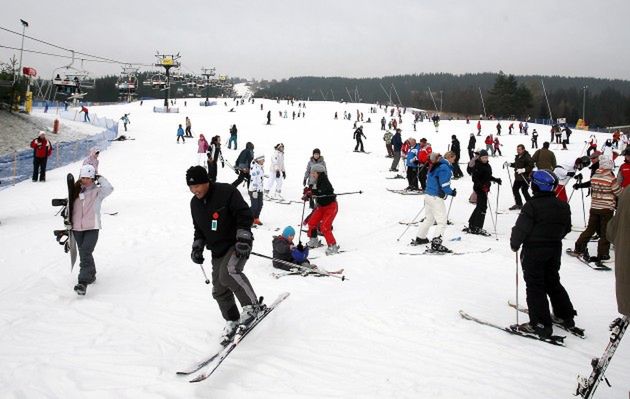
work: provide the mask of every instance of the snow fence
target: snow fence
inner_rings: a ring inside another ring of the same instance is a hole
[[[57,142],[53,143],[53,151],[47,162],[47,171],[78,161],[87,157],[90,148],[96,147],[103,151],[110,145],[110,141],[115,139],[118,134],[118,122],[107,118],[102,118],[95,114],[90,114],[91,125],[103,128],[103,131],[94,135],[89,135],[78,140]],[[24,150],[18,151],[0,156],[0,189],[6,188],[10,184],[14,184],[32,177],[34,150],[30,148]],[[79,115],[81,119],[77,119],[77,113],[73,111],[60,111],[57,117],[67,120],[82,120],[83,114]]]

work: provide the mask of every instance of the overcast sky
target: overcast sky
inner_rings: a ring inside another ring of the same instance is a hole
[[[0,15],[0,27],[22,32],[20,18],[30,22],[25,34],[73,49],[126,62],[153,63],[156,50],[169,53],[180,52],[184,72],[199,73],[202,66],[215,66],[218,72],[238,77],[276,79],[307,75],[324,76],[376,77],[385,75],[430,72],[498,72],[630,79],[630,1],[540,0],[311,0],[135,1],[108,0],[52,1],[37,0],[26,2],[12,1],[3,3]],[[65,60],[24,53],[24,65],[33,66],[45,77],[50,77],[54,68],[67,64]],[[119,65],[86,63],[84,67],[96,74],[119,74]],[[20,37],[0,30],[0,45],[20,48]],[[64,54],[68,53],[26,39],[24,48]],[[0,48],[0,58],[3,62],[18,51]]]

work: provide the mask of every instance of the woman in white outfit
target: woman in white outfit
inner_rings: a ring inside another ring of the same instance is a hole
[[[265,192],[268,196],[275,183],[275,197],[282,198],[281,193],[283,181],[286,177],[285,169],[284,164],[284,146],[281,142],[274,147],[275,150],[271,160],[270,173]]]

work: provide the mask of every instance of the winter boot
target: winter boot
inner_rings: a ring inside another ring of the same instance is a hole
[[[448,253],[453,252],[450,250],[442,245],[442,240],[441,235],[437,237],[433,238],[431,244],[431,250],[435,252],[439,252]]]
[[[510,207],[509,210],[518,210],[522,209],[522,206],[520,205],[514,205]]]
[[[82,296],[86,294],[87,287],[86,285],[82,283],[78,283],[78,284],[74,286],[74,290],[77,294]]]
[[[325,251],[326,256],[331,255],[338,254],[340,249],[339,245],[335,244],[331,245],[329,245]]]
[[[538,323],[534,325],[530,322],[516,325],[516,330],[527,334],[534,334],[544,339],[552,336],[553,330],[551,326],[543,326],[542,324]]]
[[[427,244],[430,242],[427,238],[422,238],[416,237],[415,239],[411,241],[410,245],[415,246]]]
[[[239,325],[239,321],[235,321],[227,321],[222,333],[221,338],[221,345],[225,346],[226,345],[231,341],[235,334],[237,330]]]
[[[307,242],[307,246],[310,248],[317,248],[322,246],[323,245],[321,241],[316,237],[311,237],[309,241]]]

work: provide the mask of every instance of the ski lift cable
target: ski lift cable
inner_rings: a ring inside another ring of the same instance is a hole
[[[40,51],[35,50],[23,49],[24,52],[37,54],[56,57],[59,58],[70,59],[74,58],[71,56],[63,55],[59,54],[51,53]],[[118,62],[107,61],[95,59],[90,59],[82,58],[82,60],[84,60],[88,62],[107,63],[116,63]],[[9,46],[1,45],[0,45],[0,48],[4,48],[12,50],[22,50],[19,48]]]

